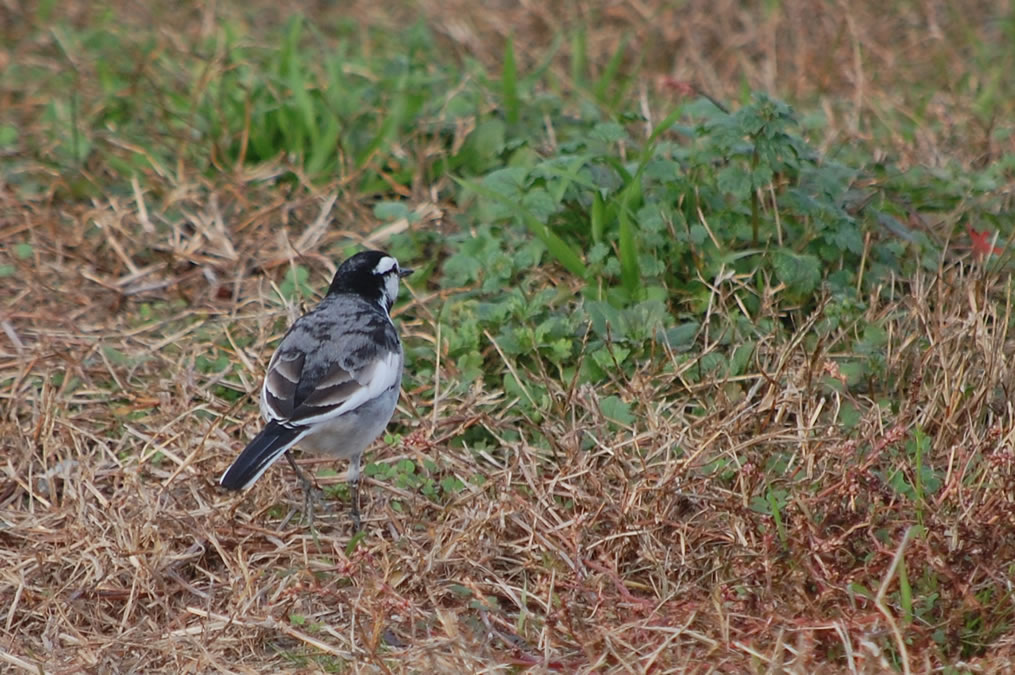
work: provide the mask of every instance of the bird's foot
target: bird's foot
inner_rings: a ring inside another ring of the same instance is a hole
[[[357,533],[361,531],[361,525],[359,505],[359,481],[350,483],[351,516],[354,528],[354,533]]]
[[[313,483],[297,465],[292,458],[291,454],[287,452],[286,456],[291,466],[297,475],[301,483],[304,492],[303,515],[311,530],[314,530],[315,516],[315,507],[319,496],[323,494],[321,490],[315,487]],[[295,509],[292,509],[283,522],[283,528],[295,514]]]

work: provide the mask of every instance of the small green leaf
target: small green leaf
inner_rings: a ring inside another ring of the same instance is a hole
[[[794,292],[800,294],[810,294],[817,286],[821,279],[821,263],[816,256],[808,254],[798,254],[789,249],[780,249],[775,252],[773,262],[777,278],[784,283]]]
[[[557,204],[546,190],[539,188],[534,188],[526,192],[522,200],[523,207],[535,217],[541,221],[548,221],[557,209]]]
[[[119,366],[125,366],[129,364],[130,359],[125,353],[109,345],[103,345],[102,350],[107,359],[113,364]]]
[[[19,243],[14,246],[14,252],[16,257],[22,260],[24,260],[32,257],[34,251],[32,245],[28,243]]]
[[[505,149],[506,125],[501,119],[494,118],[484,120],[478,123],[474,131],[470,134],[465,146],[472,149],[479,161],[473,163],[472,169],[478,171],[489,167],[485,162],[492,160]]]
[[[408,218],[410,211],[409,207],[404,202],[396,201],[382,201],[375,204],[373,210],[373,215],[377,220],[389,222],[404,218]]]
[[[301,265],[292,265],[287,270],[284,278],[279,287],[279,289],[285,298],[291,300],[308,297],[312,295],[313,291],[308,284],[309,272],[307,268]]]
[[[619,397],[613,395],[602,398],[599,402],[600,410],[605,417],[626,426],[630,426],[634,421],[634,417],[631,412],[630,405],[621,400]]]
[[[726,167],[719,172],[717,179],[717,186],[721,191],[732,194],[735,198],[744,199],[749,195],[752,188],[752,183],[751,176],[743,166],[733,164]]]
[[[857,407],[848,401],[844,401],[841,406],[839,412],[839,421],[845,429],[849,430],[855,427],[860,421],[862,417],[861,413]]]
[[[9,125],[0,125],[0,147],[8,147],[13,145],[17,142],[19,134],[16,127]]]
[[[744,373],[755,351],[755,341],[749,341],[736,347],[729,364],[729,376],[736,376]]]
[[[615,122],[603,122],[595,125],[591,131],[590,136],[607,143],[613,143],[626,139],[627,135],[623,126]]]
[[[699,322],[685,322],[668,329],[663,333],[663,338],[668,345],[674,348],[685,347],[691,345],[700,327]]]
[[[453,495],[458,493],[465,487],[463,482],[454,476],[447,476],[441,480],[441,487],[445,494]]]
[[[353,535],[350,539],[345,548],[345,553],[347,557],[352,556],[359,544],[364,538],[366,535],[366,530],[361,530]]]

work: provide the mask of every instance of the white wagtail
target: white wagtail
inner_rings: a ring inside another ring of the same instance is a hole
[[[358,487],[361,457],[367,446],[383,431],[392,416],[399,395],[403,366],[403,349],[389,313],[399,291],[399,280],[413,271],[400,268],[396,259],[380,251],[363,251],[342,262],[323,300],[312,310],[293,323],[270,360],[261,393],[261,412],[267,423],[220,478],[221,486],[236,491],[250,486],[284,453],[305,486],[305,512],[312,525],[311,485],[287,452],[294,446],[351,460],[348,472],[354,527],[360,529]]]

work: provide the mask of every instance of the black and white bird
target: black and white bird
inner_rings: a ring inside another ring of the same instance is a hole
[[[358,486],[362,453],[385,428],[394,411],[399,394],[403,367],[403,351],[399,336],[389,314],[399,291],[399,281],[413,272],[400,267],[395,258],[380,251],[365,251],[356,254],[341,263],[325,296],[317,306],[294,322],[271,357],[261,392],[261,413],[267,423],[219,479],[222,487],[239,491],[252,485],[275,461],[285,454],[306,489],[305,511],[312,524],[311,486],[288,452],[293,446],[349,460],[348,480],[351,488],[352,518],[357,532],[360,528]]]

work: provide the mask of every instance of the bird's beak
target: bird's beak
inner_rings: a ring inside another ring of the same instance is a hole
[[[414,269],[408,268],[400,268],[399,273],[399,278],[404,278],[410,275],[414,272]]]

